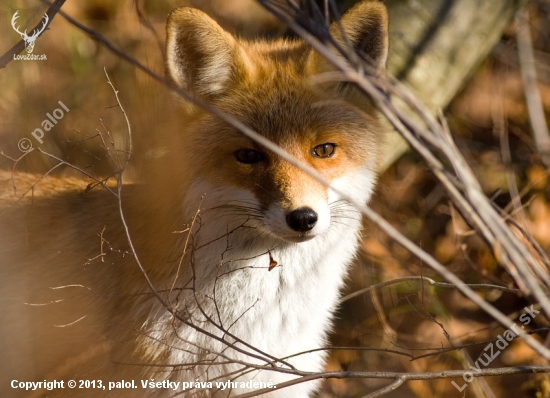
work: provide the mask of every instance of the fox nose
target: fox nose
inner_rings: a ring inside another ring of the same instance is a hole
[[[293,211],[286,216],[286,220],[288,225],[294,230],[300,232],[305,232],[310,230],[317,224],[318,217],[316,212],[309,208],[302,208]]]

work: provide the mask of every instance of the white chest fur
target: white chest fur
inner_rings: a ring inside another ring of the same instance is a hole
[[[191,371],[176,371],[164,376],[174,380],[219,380],[259,381],[276,383],[295,378],[292,374],[270,370],[271,364],[290,371],[289,364],[299,370],[309,372],[318,372],[323,370],[327,334],[348,267],[356,253],[361,222],[359,213],[350,205],[340,201],[336,212],[332,216],[330,228],[324,233],[307,242],[297,243],[282,242],[259,231],[251,220],[234,214],[205,211],[195,225],[193,240],[194,249],[189,249],[178,280],[184,282],[187,289],[180,291],[172,302],[183,318],[197,328],[189,327],[161,308],[157,312],[156,322],[149,324],[147,334],[170,347],[167,360],[173,364],[189,364]],[[272,392],[268,397],[306,397],[317,386],[314,382]],[[211,189],[201,204],[206,209],[215,207],[221,197],[227,197],[227,192]],[[353,191],[366,200],[370,194],[372,184],[368,183]],[[151,346],[151,351],[158,350],[158,345],[148,338],[142,342]],[[212,360],[217,365],[198,365]],[[355,179],[357,185],[370,179]],[[261,370],[253,369],[255,365],[269,368]],[[232,394],[250,391],[236,389]],[[204,184],[199,184],[202,191],[206,188]],[[287,363],[274,361],[274,357]],[[269,270],[275,261],[277,266]]]

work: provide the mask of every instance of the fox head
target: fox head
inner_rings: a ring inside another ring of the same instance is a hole
[[[313,77],[334,70],[331,64],[300,40],[248,41],[235,38],[204,13],[195,9],[182,7],[171,12],[167,24],[167,74],[174,83],[196,96],[204,99],[280,146],[299,160],[318,171],[336,191],[344,192],[359,201],[366,202],[370,197],[375,180],[375,170],[383,128],[377,112],[369,101],[354,88],[340,82],[315,84]],[[235,219],[252,223],[262,233],[289,243],[304,242],[323,234],[333,225],[346,222],[353,210],[336,195],[335,191],[320,184],[300,170],[251,140],[232,127],[203,110],[184,105],[186,110],[182,139],[184,163],[191,175],[187,195],[196,199],[204,196],[202,206],[206,212],[213,209]],[[380,2],[363,1],[354,6],[329,28],[337,43],[345,47],[351,45],[358,55],[368,62],[370,73],[383,74],[388,50],[388,19],[386,7]]]

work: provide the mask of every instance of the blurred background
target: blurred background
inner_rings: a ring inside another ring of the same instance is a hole
[[[483,45],[466,49],[460,31],[437,31],[452,18],[441,8],[434,10],[434,4],[452,5],[453,1],[389,1],[393,51],[389,69],[410,85],[430,107],[443,107],[453,136],[490,198],[531,233],[546,253],[550,253],[550,190],[548,173],[533,142],[521,73],[514,15],[520,4],[512,1],[506,13],[490,26],[496,39],[477,38],[489,48],[461,73],[440,70],[439,64],[423,65],[421,56],[399,62],[406,40],[413,40],[408,46],[419,54],[438,41],[415,36],[414,16],[425,18],[441,42],[450,42],[471,54]],[[26,137],[35,146],[102,177],[112,171],[96,131],[109,131],[117,148],[127,145],[127,129],[104,73],[104,67],[118,91],[131,122],[136,150],[126,178],[134,179],[135,165],[167,144],[165,132],[175,134],[183,128],[176,119],[171,97],[162,86],[57,15],[35,45],[33,55],[45,54],[48,60],[36,61],[12,60],[0,74],[0,168],[13,169],[15,160],[22,155],[17,143]],[[411,281],[384,287],[343,302],[330,343],[335,346],[401,350],[416,355],[433,352],[432,356],[416,360],[382,351],[360,350],[332,350],[326,370],[419,372],[468,368],[468,358],[475,362],[487,344],[435,355],[438,348],[490,340],[503,331],[492,319],[453,289],[437,288]],[[487,283],[513,287],[512,281],[480,239],[465,223],[418,155],[397,151],[386,165],[372,204],[388,221],[468,283]],[[113,1],[102,0],[68,1],[61,9],[82,24],[95,31],[158,74],[163,75],[164,26],[167,13],[176,6],[192,6],[206,11],[229,31],[245,37],[270,37],[287,34],[287,29],[253,0],[139,0]],[[421,275],[439,280],[438,276],[370,223],[365,221],[363,249],[349,279],[345,295],[376,283],[401,277]],[[410,382],[387,397],[550,397],[550,379],[544,374],[484,378],[459,393],[449,379]],[[539,90],[546,118],[550,115],[550,0],[534,0],[526,3]],[[37,0],[10,0],[0,3],[0,55],[9,50],[21,38],[12,27],[12,16],[18,11],[17,23],[21,31],[35,27],[48,7]],[[319,397],[360,397],[388,384],[388,380],[360,379],[333,379],[325,382]],[[518,338],[489,366],[494,367],[545,364]],[[516,295],[489,289],[479,293],[514,320],[528,301]],[[56,161],[34,151],[17,163],[16,170],[46,173]],[[60,100],[70,109],[50,131],[45,131],[42,145],[30,134],[58,107]],[[482,22],[491,17],[484,1],[471,12]],[[541,316],[529,325],[531,329],[548,327]],[[466,55],[444,60],[445,65],[459,65]],[[454,88],[438,99],[437,94],[452,80]],[[73,170],[60,168],[55,173],[76,176]],[[545,330],[537,334],[542,342],[548,336]],[[521,203],[513,205],[511,198],[521,196]],[[427,95],[421,87],[435,86]],[[454,381],[462,387],[462,378]]]

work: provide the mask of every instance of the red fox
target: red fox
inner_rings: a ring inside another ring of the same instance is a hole
[[[263,388],[270,389],[264,397],[308,397],[320,386],[317,380],[274,389],[275,385],[298,377],[297,372],[322,372],[325,363],[327,335],[348,267],[357,252],[362,215],[335,192],[340,192],[366,204],[373,191],[378,154],[385,127],[370,100],[344,82],[312,84],[312,76],[334,70],[329,63],[300,40],[248,41],[235,38],[202,12],[188,7],[172,10],[167,21],[166,68],[171,81],[253,129],[317,171],[331,184],[329,189],[206,111],[183,102],[181,131],[169,149],[158,155],[138,183],[122,186],[121,211],[117,199],[105,189],[86,189],[86,180],[46,177],[24,198],[14,195],[12,183],[2,185],[0,227],[0,293],[2,317],[0,324],[0,396],[189,396],[232,396]],[[360,1],[329,29],[341,46],[351,45],[371,66],[371,72],[383,74],[388,50],[388,14],[382,2]],[[39,180],[39,176],[14,173],[13,182],[20,190]],[[11,172],[0,172],[2,181],[12,177]]]

